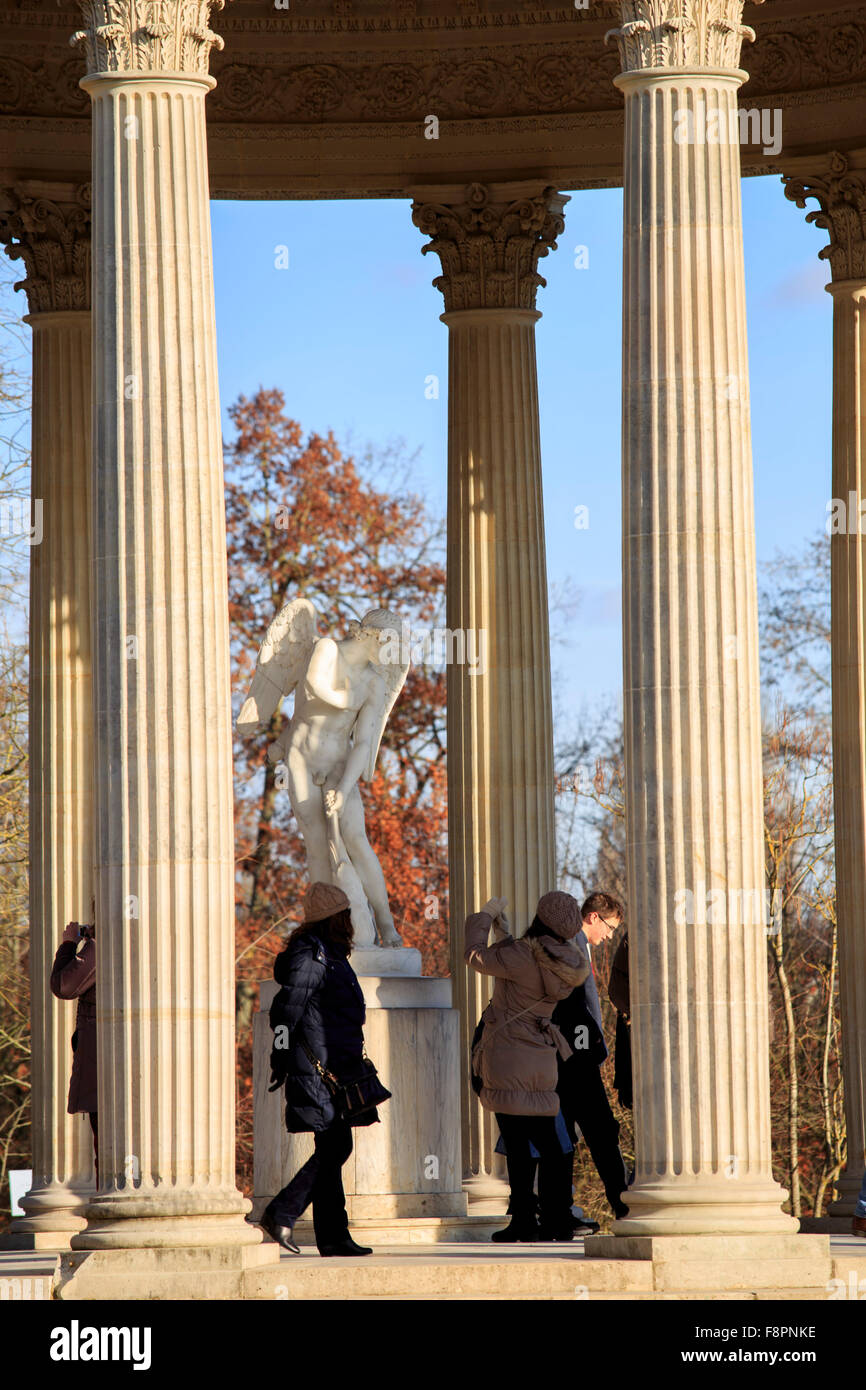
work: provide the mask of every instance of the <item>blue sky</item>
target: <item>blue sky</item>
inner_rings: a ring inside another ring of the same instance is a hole
[[[212,204],[221,394],[224,408],[241,393],[278,385],[285,393],[288,411],[308,430],[332,430],[358,447],[403,438],[409,450],[420,449],[415,484],[434,510],[444,510],[447,437],[447,329],[439,320],[443,301],[430,282],[439,271],[438,257],[420,254],[423,243],[404,200]],[[539,293],[538,360],[549,578],[554,585],[569,580],[581,593],[580,607],[568,626],[569,643],[553,648],[561,704],[573,710],[582,703],[607,705],[621,690],[620,546],[621,190],[573,192],[559,248],[539,264],[548,284]],[[798,549],[824,525],[830,489],[831,299],[823,289],[830,272],[818,255],[828,236],[808,224],[774,176],[742,180],[758,558],[768,559],[778,550]],[[425,379],[435,373],[442,383],[438,401],[425,398]],[[574,508],[589,506],[590,528],[575,530]],[[575,267],[575,247],[587,247],[588,268]]]

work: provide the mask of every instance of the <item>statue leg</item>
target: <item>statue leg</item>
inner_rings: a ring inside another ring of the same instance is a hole
[[[304,841],[307,865],[311,882],[334,882],[326,819],[323,802],[322,788],[313,784],[309,770],[303,758],[295,750],[290,750],[286,762],[288,773],[288,791],[293,812]]]
[[[347,852],[361,882],[374,914],[377,928],[382,946],[402,946],[402,940],[396,930],[390,909],[384,875],[380,864],[369,843],[366,834],[363,805],[360,792],[357,785],[349,795],[340,816],[340,827]]]

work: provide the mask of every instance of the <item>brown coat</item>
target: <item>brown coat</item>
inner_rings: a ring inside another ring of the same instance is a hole
[[[73,1037],[73,1058],[67,1108],[68,1113],[97,1112],[97,1074],[95,996],[95,943],[93,939],[87,939],[78,955],[76,942],[62,942],[56,953],[50,980],[51,992],[60,999],[78,999],[75,1033]]]
[[[512,1115],[553,1116],[559,1111],[557,1057],[569,1058],[571,1049],[550,1019],[555,1005],[588,977],[590,967],[585,953],[577,943],[550,936],[516,939],[498,929],[499,939],[491,946],[486,945],[492,919],[483,912],[468,916],[465,926],[465,961],[476,971],[496,978],[492,999],[484,1013],[484,1028],[473,1058],[473,1069],[482,1077],[481,1104],[488,1110]]]

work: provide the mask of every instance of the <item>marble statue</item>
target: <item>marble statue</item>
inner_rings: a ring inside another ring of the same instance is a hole
[[[285,696],[294,693],[294,709],[288,724],[267,751],[270,761],[285,764],[290,802],[304,841],[310,880],[338,883],[350,900],[355,947],[380,946],[402,946],[390,911],[383,872],[367,838],[359,780],[372,780],[385,725],[406,678],[409,664],[400,641],[401,619],[385,609],[373,609],[351,625],[348,638],[317,637],[317,612],[309,599],[297,598],[285,604],[270,625],[261,646],[249,694],[238,715],[237,730],[246,735],[266,727]]]

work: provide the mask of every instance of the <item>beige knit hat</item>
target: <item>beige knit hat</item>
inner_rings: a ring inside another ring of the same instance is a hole
[[[317,922],[350,908],[349,898],[338,886],[322,882],[314,882],[308,890],[304,899],[304,923]]]
[[[541,897],[536,908],[536,915],[547,928],[563,940],[569,940],[579,932],[582,926],[582,919],[578,902],[572,895],[561,891],[551,891]]]

